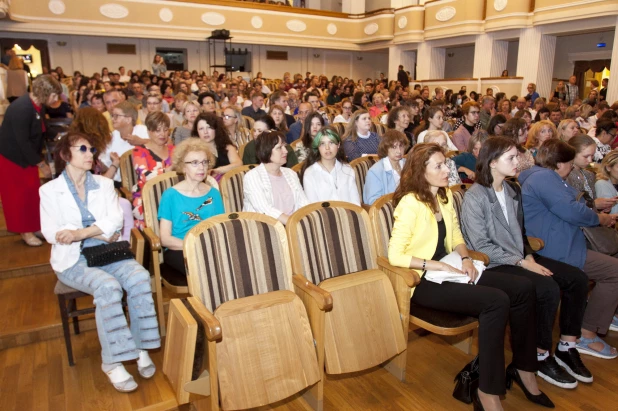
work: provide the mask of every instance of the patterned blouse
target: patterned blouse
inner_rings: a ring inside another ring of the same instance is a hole
[[[518,152],[517,156],[519,161],[519,165],[517,167],[517,172],[519,173],[523,171],[531,168],[535,165],[535,161],[533,156],[530,152],[530,151],[526,149],[523,153],[518,150]]]
[[[139,228],[140,230],[144,228],[144,214],[141,191],[147,181],[159,175],[164,173],[166,168],[172,165],[172,158],[174,146],[170,144],[167,146],[168,152],[168,156],[166,160],[162,160],[153,152],[144,146],[138,146],[134,148],[132,153],[133,163],[137,176],[137,184],[133,186],[132,190],[133,196],[133,214],[135,221],[135,227]]]

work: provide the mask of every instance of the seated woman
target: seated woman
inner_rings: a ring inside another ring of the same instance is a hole
[[[563,388],[576,388],[577,380],[590,383],[593,379],[592,375],[582,362],[576,349],[576,339],[580,332],[587,298],[588,282],[586,274],[578,268],[534,253],[529,246],[523,227],[523,216],[521,192],[517,185],[509,183],[504,179],[515,176],[517,168],[517,148],[512,140],[502,137],[493,137],[484,142],[478,156],[476,182],[465,194],[461,212],[461,228],[468,247],[489,255],[491,270],[526,277],[536,286],[536,323],[538,375],[550,383]],[[561,337],[553,357],[549,356],[552,346],[552,330],[562,293],[563,302],[560,317]]]
[[[189,101],[183,104],[182,111],[184,120],[181,126],[176,127],[173,132],[172,137],[173,144],[177,145],[190,137],[193,129],[195,120],[200,112],[200,107],[196,101]]]
[[[173,157],[173,171],[184,174],[185,179],[165,191],[161,197],[158,213],[160,225],[161,246],[165,247],[164,256],[164,262],[178,272],[186,274],[183,252],[183,241],[188,231],[200,222],[210,217],[224,213],[224,208],[221,196],[218,190],[205,181],[213,156],[207,143],[200,139],[189,139],[176,146]]]
[[[366,110],[362,109],[354,112],[352,117],[346,128],[345,132],[342,138],[343,142],[344,151],[349,162],[362,156],[376,154],[377,152],[380,139],[376,133],[371,131],[372,120],[369,114]]]
[[[529,130],[525,147],[529,150],[533,157],[535,157],[539,147],[547,140],[556,137],[556,127],[551,121],[547,120],[542,120],[533,124]]]
[[[536,113],[534,117],[534,122],[538,122],[544,120],[548,120],[550,115],[550,110],[546,107],[541,107]],[[537,101],[542,101],[542,99],[537,99]]]
[[[429,131],[438,131],[442,130],[444,123],[442,108],[435,106],[429,108],[425,113],[425,118],[419,127],[414,131],[417,136],[416,142],[421,143],[426,142],[426,136]],[[446,135],[448,151],[458,151],[458,149],[451,140],[447,133]]]
[[[578,122],[579,127],[588,130],[593,126],[588,120],[588,119],[591,115],[593,108],[591,105],[587,104],[582,104],[579,108],[579,114],[575,120]]]
[[[144,213],[141,192],[147,181],[159,175],[171,170],[174,145],[168,144],[170,120],[168,116],[160,111],[156,111],[148,114],[145,120],[145,124],[148,130],[149,140],[146,144],[134,148],[132,152],[132,158],[133,164],[137,177],[137,183],[132,187],[133,201],[133,215],[135,219],[134,226],[143,229],[144,227]]]
[[[510,100],[509,100],[505,98],[500,102],[499,103],[497,107],[498,114],[500,114],[504,116],[506,120],[504,121],[511,119],[512,117],[511,113],[512,109]]]
[[[597,148],[593,158],[595,162],[601,163],[603,159],[611,150],[611,143],[616,139],[617,131],[617,127],[615,121],[604,119],[597,120],[595,131],[595,136],[593,138],[596,143]]]
[[[232,142],[237,148],[247,143],[252,137],[250,131],[243,126],[244,120],[239,108],[235,106],[228,106],[223,111],[223,123]]]
[[[488,137],[487,131],[482,130],[476,130],[473,134],[468,143],[467,152],[460,153],[459,155],[452,157],[462,182],[467,183],[474,182],[477,160],[482,144]]]
[[[449,170],[441,147],[430,143],[417,145],[409,152],[400,183],[393,196],[394,214],[394,224],[389,245],[388,255],[390,263],[395,266],[414,269],[422,277],[411,298],[411,303],[438,310],[473,316],[479,318],[479,350],[480,374],[478,391],[473,392],[475,409],[502,410],[499,396],[505,394],[505,387],[514,380],[528,392],[532,401],[553,407],[551,400],[538,390],[534,374],[538,365],[535,357],[534,310],[534,285],[527,279],[514,275],[485,270],[480,277],[469,256],[453,205],[453,197],[447,187]],[[424,270],[441,271],[465,274],[471,282],[479,281],[475,287],[465,283],[447,282],[438,283],[428,280],[424,274]],[[505,378],[504,363],[504,340],[506,325],[510,318],[513,361],[508,367]],[[439,260],[454,251],[458,253],[462,261],[462,271]]]
[[[202,113],[197,116],[192,133],[192,137],[198,137],[207,143],[211,153],[215,156],[216,160],[214,166],[209,172],[218,182],[225,173],[233,169],[242,165],[242,161],[239,156],[236,146],[233,144],[224,127],[222,120],[213,113]]]
[[[269,110],[269,115],[274,119],[277,130],[287,133],[288,129],[287,122],[285,114],[285,110],[280,106],[275,104],[276,105],[271,106]]]
[[[448,151],[447,140],[448,136],[446,132],[442,131],[434,130],[427,133],[425,137],[425,143],[432,143],[436,144],[441,147],[445,156]],[[447,157],[444,164],[449,168],[448,183],[449,188],[454,185],[461,184],[462,182],[457,171],[457,167],[455,163],[452,159]]]
[[[92,136],[76,133],[69,133],[57,142],[55,160],[58,177],[40,188],[41,230],[46,239],[52,246],[50,263],[59,280],[68,286],[94,296],[97,331],[101,346],[102,368],[115,388],[121,392],[130,392],[138,388],[134,378],[125,369],[122,362],[137,359],[138,372],[144,378],[152,378],[156,369],[146,350],[160,348],[160,340],[157,318],[152,297],[150,274],[135,259],[127,259],[96,267],[88,267],[83,251],[91,247],[117,242],[122,225],[123,218],[112,180],[91,174],[95,152]],[[123,289],[126,290],[131,327],[130,329],[122,307]]]
[[[398,131],[402,133],[407,137],[408,141],[407,147],[408,149],[415,144],[414,136],[412,132],[405,131],[410,124],[410,112],[408,108],[403,106],[399,106],[394,108],[389,111],[387,118],[387,127],[394,130]],[[385,137],[383,135],[382,139]]]
[[[567,119],[561,121],[557,127],[556,137],[562,141],[567,142],[573,137],[580,133],[580,129],[576,121],[571,119]]]
[[[341,102],[342,109],[342,113],[338,115],[334,118],[333,123],[343,123],[348,124],[352,116],[353,109],[353,105],[349,98],[344,98]]]
[[[360,199],[356,182],[354,170],[347,164],[339,136],[333,128],[327,127],[318,132],[314,139],[301,177],[306,195],[310,203],[328,201],[343,201],[352,203],[360,206]]]
[[[162,111],[162,97],[160,93],[156,92],[151,92],[147,94],[145,107],[138,111],[138,122],[143,125],[148,114],[153,112]]]
[[[487,128],[487,131],[490,136],[499,136],[503,135],[503,127],[507,120],[505,116],[501,114],[496,114],[491,118]]]
[[[256,152],[260,165],[245,174],[243,182],[244,203],[243,210],[265,214],[277,219],[285,225],[290,215],[297,210],[309,203],[300,183],[297,173],[284,166],[287,160],[287,151],[285,135],[279,131],[264,131],[255,139]]]
[[[596,176],[597,180],[595,184],[595,189],[598,196],[604,198],[610,198],[616,200],[618,199],[618,151],[613,151],[605,156],[601,164],[601,169]],[[610,213],[612,214],[618,214],[618,203],[612,206]]]
[[[378,92],[374,93],[372,98],[373,106],[369,109],[369,113],[372,119],[379,117],[383,113],[388,112],[388,108],[384,102],[384,98],[382,94]]]
[[[525,110],[519,110],[513,117],[513,119],[522,119],[525,121],[527,129],[531,126],[532,120],[532,116],[529,110],[527,109],[523,109]]]
[[[405,163],[405,158],[404,154],[407,150],[409,146],[408,138],[400,131],[390,129],[383,134],[378,147],[378,155],[381,159],[369,169],[366,178],[363,193],[363,203],[370,205],[382,196],[394,192],[399,184],[402,170]]]
[[[511,139],[516,145],[518,152],[518,173],[534,166],[534,158],[530,152],[522,145],[526,142],[528,134],[528,128],[525,120],[521,118],[513,118],[505,123],[503,130],[504,136]]]
[[[597,335],[607,333],[618,304],[618,259],[587,249],[585,237],[580,227],[613,226],[616,216],[602,213],[598,214],[587,207],[583,199],[577,200],[578,191],[566,183],[566,179],[572,168],[572,163],[575,157],[575,150],[566,143],[556,139],[552,139],[545,142],[539,150],[536,160],[538,165],[521,173],[518,180],[522,185],[523,206],[525,218],[525,229],[528,234],[543,240],[546,246],[538,252],[542,256],[563,262],[581,269],[585,272],[589,280],[595,281],[596,285],[590,294],[584,315],[581,332],[581,337],[576,347],[580,353],[608,359],[616,358],[618,353]]]
[[[267,115],[263,115],[255,120],[252,132],[253,138],[250,142],[245,145],[242,161],[244,165],[258,164],[258,160],[256,150],[256,144],[255,139],[262,133],[266,131],[272,131],[277,130],[273,118]],[[286,143],[287,155],[287,161],[285,166],[290,168],[299,163],[298,159],[293,149]]]
[[[306,116],[302,129],[300,140],[295,146],[294,151],[299,162],[301,162],[305,160],[309,154],[314,140],[319,131],[326,125],[322,116],[319,112],[312,112]]]

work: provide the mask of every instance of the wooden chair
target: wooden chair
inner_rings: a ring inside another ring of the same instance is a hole
[[[343,136],[345,132],[345,128],[346,124],[342,123],[332,123],[330,126],[334,128],[336,130],[340,137],[344,137]]]
[[[254,119],[248,116],[244,116],[243,114],[244,123],[244,127],[248,129],[248,130],[252,130],[253,128],[254,123]]]
[[[378,269],[374,243],[367,214],[361,207],[345,202],[325,202],[311,204],[300,209],[291,216],[286,226],[291,252],[293,272],[304,276],[311,282],[332,295],[333,309],[328,312],[321,311],[306,303],[314,335],[319,335],[320,327],[324,327],[323,347],[316,337],[318,356],[323,350],[325,358],[326,374],[340,374],[361,371],[386,363],[405,351],[407,345],[395,296],[400,290],[394,290],[387,276]],[[402,381],[405,373],[388,363],[385,368]]]
[[[380,123],[375,123],[376,132],[380,137],[383,136],[387,129],[386,126]]]
[[[224,175],[220,181],[220,190],[225,210],[228,213],[238,212],[242,211],[243,205],[243,183],[244,175],[250,170],[256,167],[256,165],[247,165],[238,167],[224,174]]]
[[[391,266],[388,260],[388,247],[394,223],[394,209],[392,205],[392,193],[381,197],[370,207],[369,214],[376,246],[380,268],[387,274],[395,287],[395,281],[400,283],[397,289],[401,289],[403,293],[397,294],[397,302],[401,312],[405,335],[409,329],[409,324],[443,336],[454,336],[467,334],[462,341],[456,341],[455,346],[468,354],[472,351],[473,332],[478,326],[478,320],[473,317],[431,309],[419,306],[410,302],[411,289],[420,283],[420,278],[415,270]],[[405,290],[401,279],[403,274],[395,274],[402,270],[414,279],[408,282],[409,290]],[[473,251],[470,251],[472,257],[485,263],[489,263],[488,257],[484,254]],[[405,359],[400,359],[402,365],[405,366]]]
[[[138,177],[135,171],[133,163],[132,154],[133,150],[129,150],[123,154],[120,159],[120,166],[121,184],[120,191],[123,197],[132,202],[133,196],[132,191],[133,187],[137,184]]]
[[[273,218],[261,214],[241,212],[217,216],[202,222],[188,233],[184,242],[184,251],[188,267],[189,286],[191,295],[185,304],[174,303],[174,316],[170,316],[170,331],[170,336],[181,336],[167,341],[163,369],[177,392],[184,390],[178,403],[186,403],[190,399],[187,392],[210,397],[193,403],[199,409],[244,409],[267,405],[286,398],[312,386],[303,396],[315,409],[322,409],[321,400],[311,395],[324,389],[308,317],[300,297],[294,293],[296,287],[304,298],[325,309],[332,307],[330,295],[299,276],[293,276],[285,230],[282,224]],[[182,338],[183,325],[192,322],[191,315],[204,326],[206,345],[203,357],[203,371],[196,381],[186,383],[191,377],[192,357],[184,354],[185,343],[195,345],[193,330],[189,329],[187,339]]]
[[[451,150],[446,153],[446,157],[448,158],[452,158],[460,154],[460,152],[456,150]]]
[[[366,177],[368,171],[379,159],[377,155],[367,155],[369,156],[360,157],[350,162],[350,165],[354,171],[355,175],[356,183],[359,194],[360,199],[362,204],[363,194]],[[367,211],[369,208],[369,206],[363,205],[363,206]]]
[[[58,299],[67,355],[69,365],[74,367],[74,361],[69,323],[69,319],[72,317],[74,332],[77,336],[80,333],[78,317],[87,314],[92,314],[96,311],[94,306],[78,309],[76,303],[76,299],[88,296],[89,294],[83,292],[75,289],[65,284],[58,280],[53,291],[57,295]],[[131,236],[130,240],[131,246],[131,250],[134,254],[136,260],[139,264],[143,264],[144,239],[138,229],[134,228],[131,231]],[[126,307],[126,301],[123,300],[123,307]],[[158,315],[162,316],[162,312]]]
[[[291,168],[292,171],[296,172],[299,178],[301,185],[304,183],[302,182],[304,181],[300,180],[301,176],[301,172],[303,167],[305,163],[305,161],[303,161],[297,164],[292,167]]]

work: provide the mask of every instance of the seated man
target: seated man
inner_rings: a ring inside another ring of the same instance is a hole
[[[251,96],[252,105],[242,109],[242,115],[250,117],[254,120],[267,113],[261,108],[264,103],[264,98],[263,94],[259,91],[254,91]]]

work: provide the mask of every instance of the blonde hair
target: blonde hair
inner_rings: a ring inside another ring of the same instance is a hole
[[[214,163],[214,156],[210,150],[207,143],[203,140],[198,138],[188,138],[175,146],[172,159],[172,166],[174,171],[184,174],[184,171],[186,166],[185,159],[188,154],[192,152],[202,152],[206,154],[208,161],[208,165],[205,173]]]
[[[588,104],[584,104],[579,107],[580,111],[580,117],[586,120],[590,115],[590,113],[593,109],[594,108],[590,105]]]
[[[579,130],[579,126],[577,122],[573,119],[569,118],[561,121],[556,129],[556,137],[561,140],[564,141],[564,132],[570,123],[575,123]]]
[[[613,150],[606,154],[602,161],[600,170],[597,174],[597,180],[607,180],[611,181],[610,174],[606,169],[612,167],[616,164],[618,164],[618,151]]]
[[[201,111],[201,107],[197,102],[196,100],[188,100],[183,104],[182,111],[183,116],[184,120],[183,121],[183,125],[184,125],[188,124],[188,120],[186,118],[185,113],[186,109],[190,106],[195,106],[198,110],[198,115]]]
[[[544,127],[549,127],[552,132],[553,136],[550,138],[555,138],[557,135],[557,131],[555,125],[551,121],[547,120],[543,120],[537,122],[532,125],[528,133],[528,138],[526,142],[525,147],[529,149],[532,148],[537,148],[539,141],[538,136]]]

